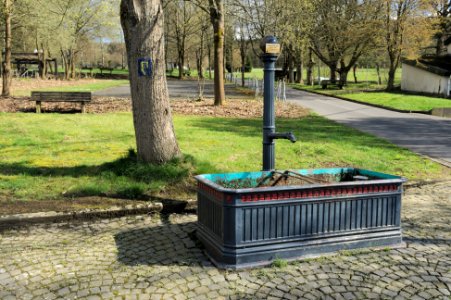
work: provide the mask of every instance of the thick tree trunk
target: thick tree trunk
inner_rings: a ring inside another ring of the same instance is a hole
[[[179,73],[178,77],[180,80],[184,78],[184,68],[185,60],[184,62],[185,57],[184,56],[184,52],[183,54],[179,52],[178,58],[179,64]]]
[[[351,69],[347,68],[345,69],[341,69],[339,75],[340,73],[339,84],[340,88],[341,88],[347,84],[347,80],[348,74],[350,70]]]
[[[337,78],[336,79],[337,64],[332,63],[332,64],[329,65],[330,73],[330,83],[332,84],[336,84]]]
[[[393,91],[395,88],[394,83],[396,71],[397,67],[395,65],[391,64],[390,64],[389,68],[388,77],[387,87],[387,91]]]
[[[161,0],[121,0],[121,24],[123,29],[127,50],[132,101],[132,106],[134,123],[138,154],[139,159],[146,162],[162,164],[180,155],[173,126],[165,73],[163,11]],[[150,59],[153,63],[151,76],[140,74],[138,70],[145,71],[150,70],[147,63]],[[139,59],[143,59],[145,62],[139,63]]]
[[[3,79],[2,96],[6,97],[10,95],[11,89],[12,74],[11,73],[11,51],[12,51],[11,47],[12,42],[11,23],[11,4],[12,6],[11,0],[5,0],[4,5],[5,27],[5,60],[3,66]]]
[[[297,64],[296,71],[296,83],[303,84],[303,65],[302,60]]]
[[[215,94],[214,105],[217,106],[221,106],[225,104],[224,74],[224,33],[225,29],[224,22],[224,5],[223,0],[209,0],[210,4],[210,13],[211,21],[213,26],[214,34],[214,90]]]

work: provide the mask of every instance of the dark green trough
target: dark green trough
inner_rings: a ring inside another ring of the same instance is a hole
[[[198,237],[205,247],[207,254],[217,267],[237,269],[270,264],[275,259],[293,259],[305,257],[313,257],[326,253],[365,247],[375,247],[398,246],[402,244],[401,223],[401,199],[405,178],[361,169],[347,168],[333,168],[335,169],[292,170],[304,176],[326,176],[332,179],[328,183],[269,187],[256,187],[260,181],[272,172],[256,172],[197,175],[198,187]],[[246,188],[226,188],[228,182],[233,183],[246,182]]]

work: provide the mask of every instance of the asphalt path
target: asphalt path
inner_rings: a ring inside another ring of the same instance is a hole
[[[287,88],[287,99],[291,102],[310,109],[320,115],[337,122],[377,136],[388,140],[395,144],[408,149],[416,153],[427,156],[451,168],[451,119],[443,118],[420,114],[400,113],[351,102],[313,93]],[[170,97],[175,98],[197,98],[197,81],[188,81],[168,80],[168,86]],[[129,86],[124,86],[96,92],[97,96],[127,97],[131,95]],[[241,96],[232,85],[227,85],[226,90],[227,97],[232,98]],[[213,83],[206,81],[204,97],[213,97]]]
[[[169,95],[172,98],[184,98],[197,99],[199,94],[198,89],[198,82],[195,80],[185,80],[167,79]],[[112,97],[130,97],[130,86],[121,86],[98,91],[93,93],[95,96]],[[226,84],[226,92],[227,98],[242,98],[243,94],[236,90],[235,86],[231,84]],[[214,98],[214,85],[212,81],[206,80],[204,86],[204,97],[209,98]]]

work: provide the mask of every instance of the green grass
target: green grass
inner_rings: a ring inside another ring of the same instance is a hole
[[[424,96],[408,94],[404,94],[399,92],[395,92],[391,93],[382,91],[381,87],[374,83],[369,84],[363,83],[353,84],[355,83],[350,83],[342,89],[328,87],[327,89],[323,89],[319,86],[313,86],[293,85],[294,88],[315,92],[327,95],[337,96],[365,103],[373,104],[395,109],[407,111],[418,111],[427,112],[435,108],[451,107],[451,100],[429,96]]]
[[[132,117],[130,113],[71,115],[49,114],[38,115],[18,113],[14,114],[0,113],[0,199],[33,200],[102,195],[114,195],[132,199],[139,198],[146,193],[155,192],[191,177],[192,173],[203,173],[245,171],[256,171],[261,169],[261,119],[241,119],[175,116],[174,121],[179,144],[187,159],[174,161],[164,166],[145,165],[137,163],[133,155],[127,151],[135,146]],[[314,168],[340,166],[353,166],[405,176],[411,179],[435,179],[450,175],[448,171],[439,165],[380,139],[337,124],[321,117],[313,115],[300,120],[278,119],[279,131],[293,130],[300,142],[295,145],[283,140],[277,143],[277,167],[281,169],[294,168]]]
[[[284,268],[288,266],[288,261],[287,261],[283,259],[277,258],[272,262],[272,266],[276,268]]]
[[[386,107],[391,108],[408,111],[421,111],[426,112],[431,110],[435,108],[440,108],[451,107],[451,99],[436,98],[427,96],[419,96],[406,94],[396,93],[392,93],[378,92],[376,93],[362,93],[344,94],[339,96],[343,97],[361,102],[379,105]]]
[[[80,85],[68,86],[55,87],[43,88],[39,88],[33,90],[35,91],[64,91],[87,92],[92,92],[105,89],[129,84],[129,80],[99,80],[94,83],[86,83],[80,82]],[[13,91],[13,96],[30,96],[32,91],[27,90],[17,90]]]
[[[355,83],[348,82],[348,84],[341,89],[334,86],[329,86],[325,89],[318,85],[311,86],[295,84],[291,85],[295,88],[324,94],[329,95],[340,95],[354,93],[361,93],[362,91],[375,90],[383,90],[386,86],[381,86],[374,82],[367,83],[365,82],[355,84]]]
[[[360,83],[365,86],[376,86],[380,88],[385,86],[387,82],[388,78],[388,69],[380,69],[382,85],[377,85],[378,79],[377,73],[375,68],[358,68],[356,72],[357,78]],[[263,79],[263,68],[253,68],[250,73],[245,73],[245,78],[250,78]],[[329,68],[322,66],[319,71],[319,75],[322,77],[329,77],[330,75]],[[395,75],[395,84],[400,84],[402,71],[401,69],[398,69]],[[348,83],[354,83],[354,77],[352,71],[348,73]],[[313,76],[315,81],[317,81],[318,75],[318,69],[316,66],[313,70]],[[303,74],[304,80],[307,76],[307,72],[304,67]],[[241,73],[233,73],[238,76],[241,76]]]

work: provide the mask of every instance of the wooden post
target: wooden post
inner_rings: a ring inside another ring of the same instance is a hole
[[[81,102],[81,111],[84,115],[86,112],[86,107],[85,102]]]
[[[41,101],[36,101],[36,113],[41,113]]]

